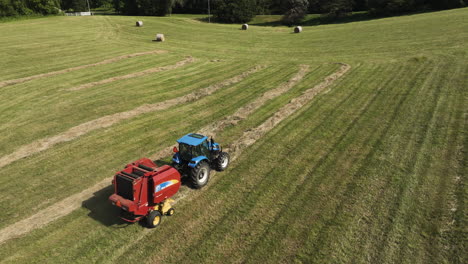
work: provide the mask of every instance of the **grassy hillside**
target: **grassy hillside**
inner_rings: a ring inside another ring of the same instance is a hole
[[[56,17],[0,23],[0,55],[4,66],[0,68],[0,193],[1,263],[119,262],[182,263],[258,262],[277,263],[466,263],[466,210],[468,58],[468,8],[448,11],[341,24],[305,27],[303,33],[294,35],[288,27],[253,26],[243,32],[238,25],[206,24],[188,15],[161,18],[106,16],[82,17]],[[164,218],[158,229],[148,229],[139,224],[129,225],[118,219],[118,211],[106,200],[112,192],[109,178],[126,164],[141,157],[150,156],[172,145],[183,134],[202,129],[230,117],[269,92],[293,82],[287,90],[271,97],[237,123],[216,131],[216,140],[233,149],[245,135],[279,114],[281,109],[320,84],[341,67],[337,63],[347,63],[351,68],[344,76],[333,81],[304,106],[268,130],[259,140],[245,148],[227,171],[215,174],[206,188],[196,191],[184,186],[177,198],[176,215]],[[164,33],[168,41],[161,43],[151,42],[156,33]],[[310,65],[302,80],[292,81],[304,65]],[[18,222],[30,228],[17,238],[10,230],[21,229]],[[69,197],[79,197],[62,208],[57,204]],[[144,28],[134,27],[135,20],[144,20]],[[186,100],[180,99],[197,93],[202,95]],[[92,189],[91,196],[78,195]],[[205,88],[213,89],[212,93],[202,94]],[[56,72],[47,77],[36,76]],[[94,83],[109,79],[105,84]],[[140,73],[152,69],[152,73]]]

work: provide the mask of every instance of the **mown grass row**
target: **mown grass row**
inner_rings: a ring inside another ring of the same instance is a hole
[[[109,84],[101,85],[80,91],[65,91],[64,88],[71,88],[79,82],[66,86],[56,85],[62,83],[60,79],[78,75],[78,80],[81,73],[74,73],[69,75],[8,87],[1,97],[5,99],[5,103],[2,107],[2,124],[0,128],[4,144],[0,154],[5,155],[11,153],[20,146],[42,138],[55,135],[77,125],[100,117],[118,112],[128,111],[144,104],[150,104],[182,96],[186,94],[240,73],[251,65],[241,62],[225,64],[200,60],[177,69],[153,74],[142,77],[118,81]],[[80,80],[80,84],[90,82],[89,78],[99,80],[104,74],[108,74],[122,65],[117,65],[108,70],[94,73],[95,69],[81,75],[86,80]],[[172,58],[170,62],[162,62],[168,58],[164,57],[158,61],[149,63],[148,67],[171,64],[182,58]],[[133,71],[141,71],[135,66]],[[44,89],[31,89],[38,86]],[[6,100],[13,97],[17,100]],[[18,92],[20,96],[15,96]]]

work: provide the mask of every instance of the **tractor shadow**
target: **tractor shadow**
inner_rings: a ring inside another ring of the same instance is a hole
[[[89,210],[88,216],[100,223],[108,227],[113,226],[117,228],[122,228],[130,224],[119,218],[120,210],[118,207],[114,206],[109,202],[108,198],[113,194],[114,190],[112,185],[107,186],[99,191],[94,193],[90,199],[83,201],[82,207]]]

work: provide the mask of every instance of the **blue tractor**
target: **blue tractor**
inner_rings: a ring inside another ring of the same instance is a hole
[[[214,142],[213,138],[210,139],[206,136],[194,133],[190,133],[177,140],[180,148],[174,147],[173,165],[184,177],[188,177],[193,187],[197,189],[201,188],[208,183],[210,175],[210,170],[214,169],[218,171],[223,171],[228,167],[230,159],[229,154],[223,151],[219,144]]]

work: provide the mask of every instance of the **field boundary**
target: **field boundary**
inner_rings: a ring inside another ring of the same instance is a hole
[[[167,51],[161,50],[155,50],[153,51],[143,52],[130,54],[126,55],[123,55],[109,59],[104,60],[100,62],[73,67],[61,70],[45,73],[35,75],[11,80],[0,81],[0,88],[7,86],[25,82],[36,79],[53,76],[70,72],[87,68],[92,67],[108,64],[116,62],[120,60],[141,56],[145,55],[158,54],[167,53]]]

